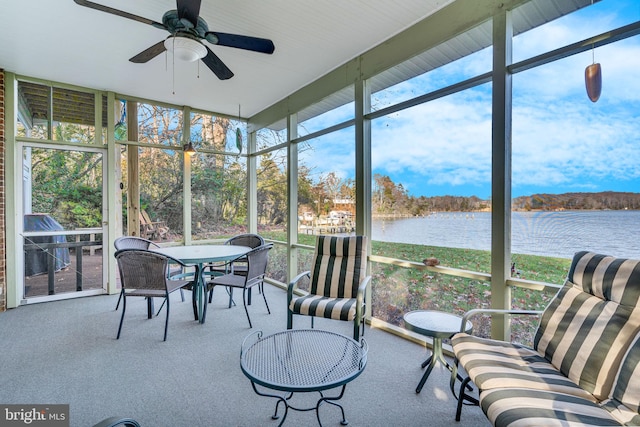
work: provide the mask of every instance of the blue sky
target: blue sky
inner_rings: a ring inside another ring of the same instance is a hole
[[[574,56],[513,76],[513,197],[535,193],[593,192],[604,190],[640,192],[640,35],[629,39]],[[388,175],[415,196],[449,195],[490,197],[491,173],[491,85],[485,85],[376,120],[373,124],[372,166],[374,173]],[[514,40],[514,61],[521,60],[633,22],[640,19],[640,0],[603,0],[594,5],[525,33]],[[486,71],[491,63],[491,50],[487,49],[433,73],[429,73],[391,89],[387,94],[379,94],[374,102],[385,105],[385,96],[391,95],[397,99],[406,99]],[[353,139],[352,130],[344,130],[313,142],[313,155],[300,156],[319,174],[333,171],[343,177],[353,177],[353,149],[343,142]],[[602,65],[603,86],[601,98],[596,104],[588,99],[584,86],[584,70],[592,61],[592,56]],[[340,121],[330,115],[321,119],[334,124]]]

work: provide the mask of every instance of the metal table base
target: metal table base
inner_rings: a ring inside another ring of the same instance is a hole
[[[452,373],[450,381],[450,388],[453,390],[455,383],[455,378],[463,382],[463,378],[458,374],[455,366],[450,365],[444,357],[442,345],[442,338],[434,337],[432,345],[432,353],[430,357],[422,363],[421,367],[423,368],[427,367],[427,369],[423,375],[416,389],[416,393],[420,393],[430,374],[435,365],[439,362],[441,363]]]
[[[454,388],[456,379],[463,381],[463,379],[457,372],[457,367],[448,363],[443,354],[442,339],[449,338],[461,330],[462,322],[462,318],[448,313],[431,310],[417,310],[406,313],[404,316],[405,327],[409,330],[432,338],[432,353],[430,357],[421,364],[422,368],[428,367],[420,380],[415,393],[420,393],[435,365],[440,362],[451,372],[450,387],[455,397],[455,392]],[[472,327],[472,323],[468,322],[464,327],[464,331],[471,331]]]
[[[290,409],[297,411],[315,411],[318,424],[322,426],[319,410],[320,406],[326,403],[339,407],[342,415],[341,424],[347,425],[344,408],[337,402],[343,397],[347,384],[360,375],[366,366],[368,347],[364,339],[359,343],[349,337],[327,331],[316,329],[291,329],[263,337],[260,330],[246,337],[241,347],[240,363],[241,369],[248,378],[256,394],[277,399],[274,412],[271,418],[275,420],[279,419],[280,404],[285,408],[278,427],[283,425]],[[319,398],[314,406],[305,407],[293,406],[291,400],[295,393],[319,393]],[[325,395],[330,389],[339,394],[330,396]]]
[[[319,408],[325,402],[340,408],[342,417],[340,424],[345,426],[349,424],[349,420],[346,420],[344,409],[340,404],[335,401],[342,399],[346,388],[346,384],[343,385],[339,395],[334,397],[327,397],[320,391],[318,391],[320,398],[317,402],[316,406],[307,408],[300,408],[289,404],[289,400],[293,397],[294,393],[290,392],[283,396],[274,394],[264,393],[259,390],[254,382],[251,382],[254,392],[261,396],[270,397],[278,399],[272,419],[276,420],[280,418],[278,414],[280,403],[282,403],[284,407],[284,413],[278,427],[283,425],[288,414],[289,409],[302,412],[315,410],[318,424],[322,427],[322,423],[320,419]]]

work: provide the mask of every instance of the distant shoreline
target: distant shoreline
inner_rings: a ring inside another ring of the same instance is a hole
[[[640,258],[640,240],[638,239],[637,226],[640,222],[640,210],[574,210],[552,211],[537,210],[539,211],[513,211],[511,217],[511,243],[512,253],[569,258],[577,251],[585,250],[631,258]],[[432,215],[407,218],[374,218],[372,225],[372,239],[376,240],[401,243],[422,244],[445,247],[491,250],[492,215],[488,212],[441,212]]]
[[[590,192],[553,194],[541,193],[524,196],[512,197],[510,204],[512,211],[522,212],[531,211],[535,212],[546,211],[578,211],[633,210],[640,211],[640,193],[606,191],[594,193]],[[432,213],[453,212],[491,212],[491,199],[482,199],[476,196],[454,196],[450,195],[425,197],[425,196],[416,197],[400,193],[382,199],[381,204],[373,203],[372,210],[374,218],[383,218],[427,216]]]
[[[472,210],[440,210],[442,211],[435,210],[425,214],[397,214],[393,213],[389,214],[372,214],[372,219],[393,219],[414,218],[427,217],[431,215],[442,214],[471,213],[480,213],[491,212],[491,209]],[[594,212],[617,211],[639,212],[640,209],[630,209],[626,208],[616,209],[576,209],[558,208],[556,209],[512,209],[512,212]]]

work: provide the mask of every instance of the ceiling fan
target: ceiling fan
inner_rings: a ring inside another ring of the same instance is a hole
[[[79,5],[137,21],[171,33],[166,40],[161,41],[146,49],[128,60],[135,63],[146,63],[168,49],[172,50],[176,44],[187,45],[187,49],[192,49],[195,56],[186,60],[195,60],[200,58],[219,79],[224,80],[231,78],[235,74],[201,41],[204,40],[213,45],[225,46],[263,53],[270,54],[274,52],[275,48],[272,40],[248,36],[209,31],[207,23],[199,16],[201,0],[176,0],[177,9],[167,11],[163,16],[161,23],[87,0],[73,0]]]

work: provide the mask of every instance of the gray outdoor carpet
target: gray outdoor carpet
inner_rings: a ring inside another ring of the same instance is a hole
[[[0,358],[0,404],[70,404],[70,426],[89,427],[108,417],[117,416],[133,418],[144,427],[242,426],[277,426],[280,421],[271,419],[276,400],[256,395],[239,366],[240,344],[248,334],[256,330],[269,334],[286,328],[286,292],[267,284],[265,288],[272,313],[268,315],[261,297],[254,288],[253,303],[249,308],[254,328],[250,329],[241,303],[232,309],[227,308],[228,299],[224,289],[216,289],[204,326],[194,322],[188,291],[185,295],[188,302],[181,302],[179,292],[172,295],[168,339],[162,342],[165,310],[152,320],[146,319],[146,306],[143,298],[129,298],[122,334],[120,340],[115,340],[120,314],[115,309],[117,295],[84,298],[24,306],[0,314],[0,338],[4,346]],[[428,354],[423,347],[385,332],[367,327],[365,338],[369,345],[368,363],[364,372],[347,386],[342,402],[350,426],[489,426],[479,407],[464,406],[461,423],[454,422],[456,402],[448,390],[449,371],[440,366],[435,369],[420,394],[414,392],[423,371],[420,365]],[[290,411],[284,426],[317,426],[315,413]],[[338,426],[341,419],[339,408],[324,404],[319,411],[324,426]],[[351,335],[351,323],[317,319],[315,327]],[[299,396],[295,401],[302,407],[317,401],[316,393]],[[310,328],[309,318],[296,316],[293,323],[296,328]]]

